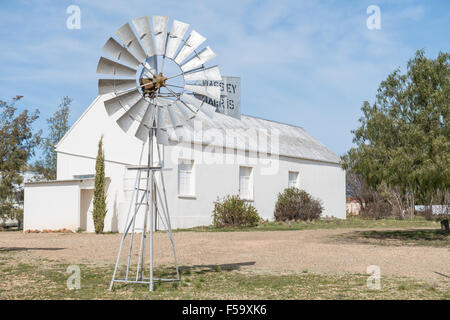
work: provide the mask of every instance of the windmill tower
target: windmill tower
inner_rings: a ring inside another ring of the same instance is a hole
[[[169,32],[169,16],[152,16],[153,28],[151,26],[149,18],[145,16],[133,20],[134,32],[130,24],[126,23],[115,32],[116,39],[111,36],[102,49],[110,58],[101,57],[98,64],[97,73],[108,75],[113,77],[98,80],[99,94],[110,94],[111,98],[104,102],[107,113],[111,116],[121,113],[116,122],[126,132],[137,126],[134,136],[143,141],[140,165],[127,168],[136,171],[136,176],[133,193],[126,221],[126,225],[120,244],[110,288],[116,283],[146,283],[153,292],[155,281],[176,281],[181,284],[165,188],[163,170],[164,166],[158,145],[168,143],[169,135],[177,135],[183,126],[190,126],[190,121],[198,115],[212,117],[216,109],[204,101],[204,96],[220,101],[220,87],[208,86],[209,81],[218,81],[222,79],[218,66],[208,67],[204,65],[216,55],[208,46],[198,49],[206,39],[193,29],[185,38],[190,25],[174,19]],[[172,279],[154,277],[154,229],[158,217],[171,241],[177,277]],[[141,233],[137,261],[133,261],[132,247],[136,231]],[[126,267],[123,278],[119,274],[119,268],[121,253],[126,257]],[[144,143],[148,143],[148,152],[146,164],[142,165]],[[145,258],[147,249],[149,256],[149,270],[145,266]]]

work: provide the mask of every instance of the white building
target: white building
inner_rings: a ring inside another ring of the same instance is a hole
[[[163,155],[164,175],[172,224],[173,229],[212,224],[213,201],[226,195],[238,194],[252,202],[263,219],[273,219],[273,212],[278,193],[288,186],[297,186],[323,201],[324,210],[323,215],[345,218],[345,173],[341,168],[338,157],[310,135],[303,128],[243,115],[238,119],[217,113],[214,118],[195,123],[193,130],[185,131],[192,135],[191,139],[184,137],[182,142],[176,143],[177,136],[171,136],[168,144],[160,148]],[[123,231],[126,220],[136,172],[126,168],[138,164],[143,143],[134,136],[133,128],[127,133],[123,132],[113,117],[109,117],[104,107],[105,96],[98,96],[56,146],[57,156],[57,181],[31,182],[25,184],[24,229],[66,229],[94,231],[92,216],[93,181],[98,141],[103,134],[107,182],[107,201],[108,211],[105,221],[105,231]],[[148,152],[144,144],[144,160]]]

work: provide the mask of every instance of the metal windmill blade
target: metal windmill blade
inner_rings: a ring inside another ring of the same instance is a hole
[[[210,60],[216,56],[209,46],[207,46],[207,47],[187,61],[181,65],[181,69],[185,72],[192,70],[203,65]]]
[[[176,52],[179,47],[180,43],[182,42],[183,38],[187,31],[189,27],[189,24],[181,22],[177,20],[174,20],[172,26],[168,39],[167,46],[165,54],[167,58],[173,59]]]

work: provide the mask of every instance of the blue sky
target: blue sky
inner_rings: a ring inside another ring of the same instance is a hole
[[[439,51],[450,51],[450,4],[449,0],[419,1],[410,0],[388,1],[279,1],[224,1],[202,0],[180,1],[97,1],[93,0],[53,1],[0,0],[0,99],[8,100],[17,95],[24,95],[19,108],[40,108],[41,115],[35,126],[46,130],[46,119],[54,112],[62,97],[68,95],[74,99],[71,119],[72,124],[97,96],[97,81],[96,66],[104,43],[123,23],[144,15],[166,15],[188,23],[208,39],[207,43],[219,56],[213,61],[220,66],[222,74],[241,77],[243,113],[303,127],[339,156],[352,146],[351,130],[357,127],[363,100],[373,101],[379,83],[397,67],[405,69],[407,60],[412,57],[417,49],[424,48],[428,57],[435,57]],[[66,27],[67,7],[73,3],[81,8],[81,30],[71,30]],[[369,30],[366,26],[367,15],[366,10],[369,5],[378,5],[381,10],[381,30]]]

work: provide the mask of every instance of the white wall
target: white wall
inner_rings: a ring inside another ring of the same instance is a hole
[[[78,182],[73,182],[39,183],[26,184],[24,194],[25,198],[24,209],[24,230],[31,229],[36,229],[40,230],[45,229],[55,230],[65,228],[75,231],[78,229],[80,220],[79,214],[80,210],[80,194]]]
[[[335,164],[284,157],[272,159],[270,165],[253,153],[249,153],[247,158],[244,154],[235,156],[235,162],[227,164],[222,162],[212,163],[204,159],[209,151],[195,152],[189,152],[190,147],[165,147],[165,150],[165,176],[172,221],[172,226],[176,228],[184,228],[196,225],[209,225],[212,221],[213,202],[218,198],[239,193],[239,166],[249,166],[253,168],[254,190],[254,199],[253,204],[264,219],[273,219],[273,213],[278,194],[288,187],[288,171],[299,171],[299,186],[316,198],[322,200],[324,208],[323,216],[331,216],[339,218],[345,218],[345,171],[341,169],[339,165]],[[195,198],[179,197],[177,193],[177,169],[179,157],[186,159],[194,160],[195,184]],[[234,150],[225,150],[232,159],[234,155]]]

